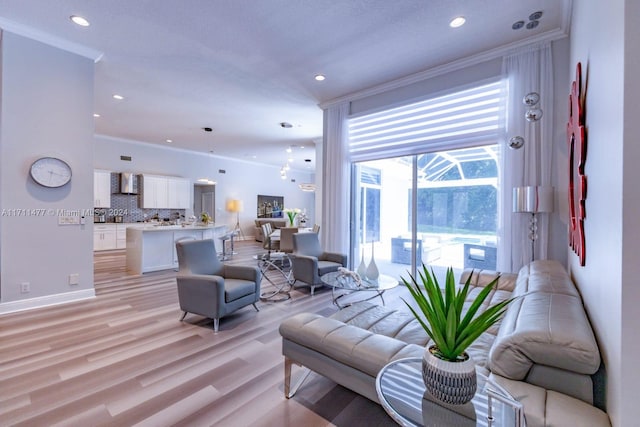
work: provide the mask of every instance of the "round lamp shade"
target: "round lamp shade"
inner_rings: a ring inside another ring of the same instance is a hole
[[[513,190],[513,212],[523,212],[530,213],[549,212],[553,212],[553,187],[545,186],[526,186],[522,187],[515,187]]]
[[[234,212],[234,213],[243,211],[242,210],[242,202],[239,200],[233,199],[231,199],[227,201],[226,206],[226,210],[230,212]]]

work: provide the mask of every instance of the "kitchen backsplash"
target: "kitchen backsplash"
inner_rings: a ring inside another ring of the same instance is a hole
[[[161,220],[167,220],[172,221],[176,219],[180,216],[184,219],[185,209],[147,209],[139,208],[142,194],[135,195],[119,194],[119,175],[116,173],[111,173],[111,207],[104,210],[107,213],[106,222],[115,222],[115,216],[121,214],[123,218],[122,222],[128,223],[137,222],[142,222],[146,220],[150,220],[156,216]]]

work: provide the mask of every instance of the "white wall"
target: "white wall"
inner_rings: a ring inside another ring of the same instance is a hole
[[[78,210],[91,208],[93,187],[93,117],[93,61],[5,31],[2,37],[0,135],[0,207],[3,213],[0,219],[1,274],[0,285],[0,312],[23,307],[17,303],[39,298],[40,303],[54,302],[46,296],[68,294],[61,299],[93,296],[92,224],[58,226],[57,209]],[[52,189],[41,187],[30,178],[29,169],[32,162],[42,156],[60,157],[72,167],[73,175],[71,182],[63,187]],[[20,293],[19,284],[28,281],[32,290],[28,294]],[[80,285],[69,285],[69,274],[79,274]],[[29,215],[21,209],[36,210]]]
[[[552,173],[551,182],[555,189],[554,212],[549,215],[549,229],[548,258],[556,260],[567,266],[568,228],[569,221],[568,204],[568,166],[569,162],[566,126],[568,119],[568,90],[570,83],[569,73],[576,65],[569,65],[569,38],[552,42],[552,57],[554,73],[554,106],[553,115],[545,114],[542,120],[553,120],[552,136],[553,140],[552,163]]]
[[[614,426],[638,425],[640,410],[634,391],[640,381],[640,373],[636,360],[640,350],[640,338],[637,333],[640,317],[637,307],[640,297],[637,280],[640,275],[640,266],[637,255],[640,251],[639,192],[637,188],[640,176],[637,160],[640,156],[638,141],[640,137],[637,122],[640,113],[638,103],[639,88],[637,78],[640,68],[637,57],[640,40],[637,24],[640,20],[639,7],[636,0],[614,0],[607,2],[588,0],[573,3],[570,57],[571,64],[570,79],[574,80],[576,63],[581,61],[583,69],[583,85],[586,89],[587,160],[585,167],[588,183],[585,226],[586,244],[586,265],[581,268],[577,257],[571,252],[569,256],[571,272],[582,293],[587,310],[593,323],[607,372],[607,410]]]
[[[624,74],[625,78],[624,91],[624,149],[623,153],[622,236],[621,343],[620,353],[622,357],[620,368],[621,376],[620,390],[621,400],[619,420],[621,425],[637,424],[640,417],[640,409],[633,391],[640,382],[640,369],[638,369],[637,357],[640,353],[640,338],[637,333],[640,322],[640,311],[637,306],[640,301],[640,288],[637,281],[640,276],[640,264],[637,257],[640,252],[640,221],[640,192],[637,187],[640,180],[640,169],[637,164],[640,157],[640,131],[638,127],[640,86],[638,79],[640,75],[640,30],[637,25],[640,20],[640,3],[636,0],[626,0],[624,11]]]
[[[312,225],[315,220],[315,193],[301,191],[297,184],[313,182],[315,178],[313,173],[290,170],[285,181],[281,179],[278,167],[198,153],[151,144],[117,139],[100,136],[95,136],[95,156],[94,165],[96,169],[103,169],[115,172],[128,172],[178,176],[188,178],[193,182],[202,177],[208,177],[216,181],[216,209],[215,220],[216,224],[229,224],[232,228],[236,221],[236,215],[224,210],[227,199],[240,199],[243,203],[243,210],[240,214],[240,224],[245,236],[254,236],[255,220],[257,213],[257,195],[284,196],[285,208],[295,208],[306,209]],[[131,161],[120,161],[120,155],[131,156]],[[226,173],[218,173],[221,168]]]

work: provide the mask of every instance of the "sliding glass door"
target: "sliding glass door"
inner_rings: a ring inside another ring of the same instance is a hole
[[[354,200],[352,208],[352,254],[355,268],[362,263],[367,266],[373,258],[380,272],[397,277],[406,277],[424,264],[440,275],[451,265],[458,273],[464,268],[496,269],[498,177],[497,145],[476,147],[354,163],[352,177]]]
[[[406,165],[411,162],[411,157],[406,157],[365,162],[354,164],[353,182],[357,184],[352,194],[357,194],[352,212],[356,213],[354,220],[355,237],[352,254],[355,268],[363,264],[367,267],[373,259],[381,273],[395,276],[399,273],[406,274],[408,264],[410,265],[410,249],[401,248],[394,253],[393,245],[396,241],[410,242],[412,232],[410,223],[412,180],[412,169]],[[396,264],[390,269],[391,261]]]

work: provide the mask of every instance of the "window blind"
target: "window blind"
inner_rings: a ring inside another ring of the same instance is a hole
[[[506,83],[500,80],[472,88],[390,109],[357,117],[353,117],[348,120],[349,152],[351,161],[362,161],[401,156],[495,143],[503,136]]]

